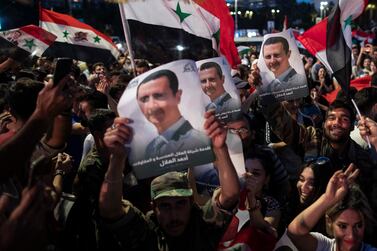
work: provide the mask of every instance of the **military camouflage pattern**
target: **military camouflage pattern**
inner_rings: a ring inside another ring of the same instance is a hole
[[[193,192],[188,183],[187,173],[175,172],[169,172],[160,176],[156,177],[151,183],[151,200],[155,200],[162,197],[187,197],[192,196]]]
[[[216,250],[219,242],[230,222],[234,213],[237,211],[237,204],[233,210],[229,211],[221,209],[218,201],[221,189],[217,189],[214,193],[212,198],[201,208],[193,203],[190,218],[190,222],[183,236],[178,238],[182,241],[176,242],[171,242],[169,237],[162,230],[153,211],[149,212],[146,216],[142,213],[128,201],[123,200],[122,203],[124,214],[122,218],[114,222],[102,222],[101,226],[103,231],[101,240],[105,245],[108,250],[132,250],[155,251],[167,251],[171,250],[190,251],[212,251]]]

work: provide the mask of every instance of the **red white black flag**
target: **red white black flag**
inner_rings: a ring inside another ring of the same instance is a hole
[[[21,61],[31,55],[40,57],[43,53],[55,40],[56,36],[41,28],[37,26],[33,25],[28,25],[22,27],[5,31],[0,32],[0,54],[6,55],[18,61]]]
[[[317,57],[335,77],[345,92],[348,93],[350,82],[351,72],[351,55],[352,37],[351,26],[352,20],[356,19],[363,11],[367,4],[367,0],[339,0],[338,4],[333,8],[329,16],[316,25],[311,28],[297,38],[308,51]]]
[[[57,36],[57,39],[54,44],[43,54],[47,56],[60,57],[68,57],[90,63],[100,62],[109,63],[116,60],[119,54],[119,51],[110,38],[92,27],[79,21],[71,16],[44,9],[41,9],[40,18],[40,26]]]

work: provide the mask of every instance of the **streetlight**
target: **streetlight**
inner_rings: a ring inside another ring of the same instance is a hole
[[[327,14],[328,3],[327,1],[324,1],[320,2],[320,14],[322,20]]]

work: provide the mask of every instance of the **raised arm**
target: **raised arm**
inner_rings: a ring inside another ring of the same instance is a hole
[[[130,141],[132,136],[132,129],[128,126],[129,120],[125,118],[116,118],[112,127],[107,129],[104,137],[104,141],[111,155],[108,169],[105,175],[105,178],[102,184],[99,199],[99,204],[100,214],[103,218],[115,220],[120,218],[124,213],[122,205],[122,196],[123,174],[123,170],[127,157],[127,152],[124,144]]]
[[[11,140],[0,146],[0,162],[2,163],[2,167],[0,170],[0,178],[6,178],[21,170],[25,165],[29,159],[38,141],[40,140],[55,116],[70,107],[72,101],[67,98],[63,89],[68,83],[70,81],[68,77],[62,80],[58,85],[54,86],[51,80],[39,93],[35,110],[24,126],[22,128]],[[22,151],[19,150],[22,145]],[[17,159],[13,157],[17,155]]]
[[[240,188],[238,177],[235,169],[229,155],[227,146],[225,142],[227,133],[225,129],[215,118],[213,110],[205,113],[205,119],[204,128],[207,134],[211,139],[213,148],[216,158],[215,165],[218,170],[221,189],[221,193],[219,199],[221,206],[225,209],[232,209],[236,204],[239,198],[239,194]]]
[[[299,250],[315,250],[317,246],[317,240],[310,235],[310,231],[324,215],[327,209],[328,209],[343,199],[347,193],[349,184],[353,183],[353,181],[357,176],[360,170],[356,169],[353,164],[350,164],[346,171],[336,171],[329,181],[325,193],[311,205],[302,212],[289,224],[287,233],[292,241]]]
[[[373,145],[376,150],[377,148],[377,123],[371,119],[367,117],[362,116],[358,122],[359,130],[360,130],[360,134],[366,142],[368,137],[371,144],[372,145]]]

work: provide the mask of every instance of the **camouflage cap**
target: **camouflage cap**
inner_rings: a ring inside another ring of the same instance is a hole
[[[187,177],[187,173],[182,173],[174,171],[175,172],[169,172],[160,176],[159,176],[152,180],[151,185],[151,200],[155,200],[162,197],[187,197],[192,196],[193,192],[189,186]]]

